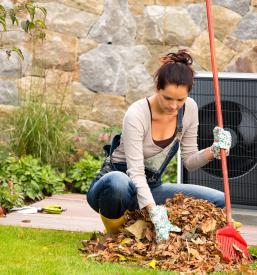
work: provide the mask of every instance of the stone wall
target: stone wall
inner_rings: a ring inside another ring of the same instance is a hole
[[[29,37],[22,32],[14,29],[8,32],[1,33],[1,47],[16,45],[22,49],[26,59],[22,63],[14,54],[8,61],[4,53],[0,53],[1,66],[0,71],[0,115],[5,114],[12,110],[11,106],[18,104],[19,92],[27,92],[30,88],[31,83],[36,83],[44,77],[47,97],[54,102],[65,96],[65,102],[70,109],[77,117],[80,131],[86,136],[94,129],[99,129],[106,125],[120,125],[127,106],[136,100],[154,92],[154,86],[152,77],[159,65],[158,58],[162,55],[180,48],[187,48],[194,58],[196,70],[211,70],[205,7],[205,1],[201,0],[91,0],[43,0],[34,2],[45,7],[48,11],[47,22],[48,29],[46,39],[43,43],[39,41],[32,47]],[[218,70],[233,72],[257,72],[257,0],[213,0],[213,11]],[[1,4],[11,7],[12,1],[2,0]]]

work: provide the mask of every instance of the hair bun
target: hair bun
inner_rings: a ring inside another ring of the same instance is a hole
[[[176,63],[182,63],[189,66],[190,65],[192,65],[193,61],[193,60],[189,53],[188,54],[186,50],[180,50],[176,53],[170,53],[165,56],[160,58],[160,60],[163,64]]]

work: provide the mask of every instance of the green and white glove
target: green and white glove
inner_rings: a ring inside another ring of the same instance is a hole
[[[213,130],[214,140],[214,141],[211,147],[211,151],[212,151],[214,156],[216,159],[220,159],[220,149],[225,149],[226,156],[230,155],[229,154],[230,149],[232,140],[230,132],[225,130],[222,128],[216,126]]]
[[[149,210],[149,215],[151,220],[155,227],[157,243],[163,240],[168,240],[169,238],[169,233],[172,232],[181,232],[181,229],[178,227],[170,223],[169,219],[168,218],[167,210],[165,206],[163,206],[157,205],[159,206],[154,206],[153,208]]]

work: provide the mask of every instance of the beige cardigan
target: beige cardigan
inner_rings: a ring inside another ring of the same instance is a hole
[[[133,103],[128,109],[124,117],[122,133],[120,144],[113,153],[112,158],[113,162],[127,162],[127,173],[137,188],[137,197],[140,209],[152,203],[155,203],[152,194],[148,185],[144,171],[146,160],[156,155],[164,154],[168,151],[167,148],[162,149],[153,142],[151,134],[151,116],[146,97]],[[181,156],[185,167],[189,170],[193,170],[202,167],[210,161],[204,156],[204,150],[199,151],[197,143],[198,119],[198,108],[196,103],[192,98],[188,97],[185,103],[185,108],[183,120],[183,126],[180,145],[181,151]]]

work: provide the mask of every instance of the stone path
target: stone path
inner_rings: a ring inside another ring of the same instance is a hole
[[[8,214],[6,218],[0,218],[0,225],[16,225],[25,227],[42,228],[73,231],[103,231],[103,226],[98,214],[90,208],[86,201],[85,195],[77,194],[66,194],[64,195],[56,195],[31,205],[33,206],[40,207],[52,204],[57,204],[63,207],[66,211],[59,215],[38,213],[36,214],[28,214],[12,213]],[[233,209],[233,218],[244,223],[244,225],[241,230],[241,233],[249,245],[257,245],[257,210],[243,209]]]
[[[32,214],[28,214],[12,213],[8,214],[6,218],[0,218],[0,224],[11,225],[17,225],[25,227],[43,228],[50,229],[64,230],[73,231],[91,231],[98,230],[102,231],[104,228],[99,217],[98,213],[92,210],[86,201],[86,196],[79,194],[67,194],[63,195],[56,195],[45,199],[39,202],[32,204],[31,206],[40,207],[55,204],[62,206],[65,211],[58,215],[54,214],[46,214],[42,213]]]

